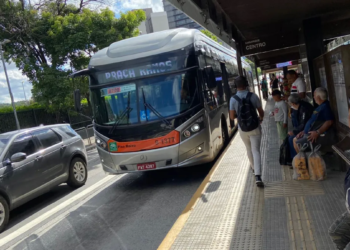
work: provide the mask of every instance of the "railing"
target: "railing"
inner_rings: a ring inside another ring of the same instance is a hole
[[[94,139],[93,124],[91,124],[85,127],[81,127],[74,130],[81,136],[85,144],[85,140],[87,141],[87,145],[84,146],[89,146],[93,144],[94,143]]]

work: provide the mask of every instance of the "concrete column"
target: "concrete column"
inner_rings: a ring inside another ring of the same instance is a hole
[[[287,67],[283,67],[283,73],[285,79],[286,76],[288,71],[288,67],[286,66]]]
[[[316,81],[314,73],[315,72],[313,62],[314,59],[318,57],[324,53],[324,45],[323,40],[322,27],[321,18],[319,17],[314,17],[316,18],[307,19],[303,21],[303,27],[302,25],[306,51],[307,60],[309,71],[310,80],[312,91],[312,92],[315,90],[316,86]]]

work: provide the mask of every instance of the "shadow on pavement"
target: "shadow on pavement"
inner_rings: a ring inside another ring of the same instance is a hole
[[[41,236],[33,235],[19,243],[14,249],[89,249],[93,250],[98,249],[156,249],[163,239],[211,168],[213,164],[205,164],[200,166],[132,174],[127,175],[102,191],[76,210],[71,212],[61,221]]]

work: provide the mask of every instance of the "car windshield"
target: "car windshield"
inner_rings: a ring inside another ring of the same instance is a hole
[[[180,114],[191,108],[199,103],[199,96],[197,88],[196,70],[191,70],[184,73],[160,76],[156,77],[137,80],[135,81],[97,89],[92,89],[92,98],[94,98],[94,110],[96,123],[104,125],[113,125],[117,120],[118,125],[123,125],[141,123],[152,121]]]

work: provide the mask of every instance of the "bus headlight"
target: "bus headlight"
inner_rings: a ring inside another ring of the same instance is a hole
[[[107,143],[103,140],[99,138],[96,138],[96,145],[104,149],[104,150],[108,150],[107,147]]]
[[[181,140],[183,141],[198,133],[199,132],[204,129],[205,125],[204,123],[204,119],[203,117],[199,117],[195,122],[188,127],[182,131],[181,136]]]
[[[191,127],[191,131],[195,133],[199,131],[200,129],[200,125],[196,123],[197,124],[192,125]]]

